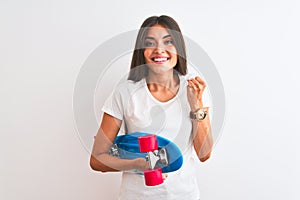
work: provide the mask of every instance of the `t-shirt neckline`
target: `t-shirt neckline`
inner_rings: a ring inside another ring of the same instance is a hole
[[[146,78],[143,79],[143,85],[145,88],[147,93],[153,101],[157,102],[156,103],[164,105],[169,104],[176,100],[181,92],[182,88],[184,84],[183,81],[184,81],[181,75],[178,75],[179,79],[179,88],[177,92],[173,98],[165,102],[160,101],[153,96],[149,90],[148,86],[147,85]]]

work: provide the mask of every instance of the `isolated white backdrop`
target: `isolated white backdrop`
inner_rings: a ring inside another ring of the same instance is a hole
[[[166,14],[176,19],[181,27],[183,33],[198,43],[208,54],[215,64],[222,78],[225,89],[227,104],[226,120],[222,135],[209,161],[200,165],[198,175],[202,200],[218,200],[222,199],[239,200],[281,199],[298,200],[300,196],[298,192],[300,174],[298,169],[300,165],[299,150],[299,94],[300,86],[298,78],[300,64],[299,60],[300,32],[299,24],[300,6],[296,0],[254,0],[240,1],[236,0],[222,1],[139,1],[135,0],[121,1],[74,1],[68,0],[55,1],[31,0],[27,1],[1,0],[0,7],[0,89],[1,100],[0,121],[0,199],[11,200],[21,199],[34,200],[70,199],[75,200],[87,199],[116,200],[120,178],[118,174],[103,174],[92,171],[89,167],[89,154],[83,147],[77,135],[73,119],[72,104],[72,95],[76,78],[83,63],[92,51],[103,42],[120,33],[138,28],[147,16]]]

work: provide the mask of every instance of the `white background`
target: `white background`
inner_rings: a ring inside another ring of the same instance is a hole
[[[77,1],[73,0],[51,1],[26,1],[0,0],[0,121],[0,200],[15,200],[19,199],[34,200],[70,199],[75,200],[90,199],[116,200],[120,179],[118,174],[103,174],[92,171],[89,167],[89,154],[82,145],[77,134],[73,120],[72,101],[73,90],[80,68],[91,52],[103,42],[118,34],[138,28],[147,16],[166,14],[177,20],[184,34],[199,44],[208,54],[215,64],[222,78],[226,95],[226,120],[222,135],[215,148],[211,160],[200,165],[198,176],[202,200],[254,200],[266,199],[281,200],[298,200],[300,196],[296,189],[300,186],[299,157],[299,95],[300,85],[297,79],[299,75],[299,63],[300,30],[299,26],[300,4],[295,0],[199,1],[142,1],[138,0],[116,1]]]

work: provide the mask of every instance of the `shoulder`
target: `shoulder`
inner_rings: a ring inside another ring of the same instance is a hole
[[[131,81],[133,80],[122,80],[116,85],[115,90],[116,93],[120,93],[121,95],[128,94],[129,94],[141,88],[145,85],[145,80],[143,79],[137,82]]]
[[[187,86],[188,85],[187,81],[188,79],[188,75],[178,75],[180,82],[180,86]]]

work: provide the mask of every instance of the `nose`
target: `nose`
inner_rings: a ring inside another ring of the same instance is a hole
[[[161,53],[165,53],[165,51],[164,44],[161,42],[160,42],[156,45],[155,52],[155,53],[160,54]]]
[[[158,54],[165,53],[165,49],[161,46],[157,46],[154,51],[154,52]]]

